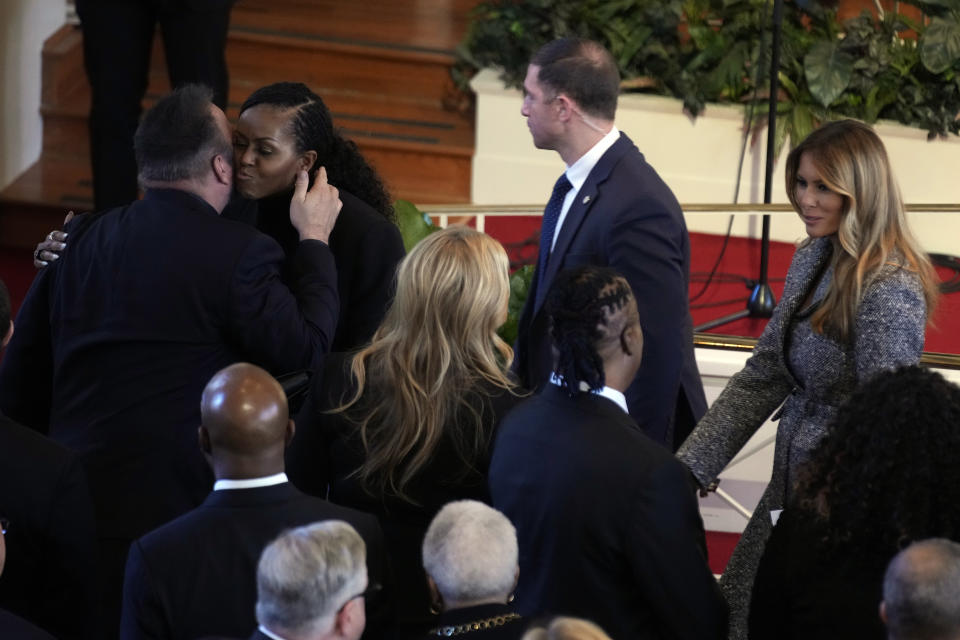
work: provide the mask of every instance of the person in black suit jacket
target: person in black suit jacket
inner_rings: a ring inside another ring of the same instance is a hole
[[[18,330],[0,367],[0,408],[13,419],[48,435],[82,455],[93,499],[102,556],[99,561],[107,588],[104,638],[119,618],[120,587],[126,550],[131,540],[201,503],[212,482],[210,471],[194,444],[201,391],[214,372],[233,362],[246,359],[276,373],[316,366],[330,347],[338,313],[334,263],[327,242],[340,205],[335,189],[326,183],[324,171],[308,192],[306,172],[301,173],[290,214],[300,232],[291,291],[279,278],[283,255],[276,242],[253,229],[218,217],[232,192],[231,133],[224,113],[210,103],[210,91],[191,85],[159,101],[142,122],[135,138],[142,182],[149,188],[144,199],[121,209],[75,218],[67,227],[72,240],[61,258],[38,274],[17,317]]]
[[[54,637],[23,619],[5,610],[0,609],[0,635],[5,638],[15,638],[18,640],[55,640]],[[0,537],[0,574],[3,573],[6,555],[5,541],[6,531]]]
[[[141,103],[148,87],[148,76],[155,29],[159,25],[162,32],[166,64],[171,86],[175,88],[191,83],[202,83],[212,88],[214,104],[226,109],[228,88],[228,75],[225,52],[230,13],[233,0],[77,0],[76,7],[83,33],[84,64],[91,91],[89,127],[95,210],[103,210],[123,205],[137,198],[137,170],[132,143],[141,113]]]
[[[516,526],[520,548],[520,574],[517,595],[518,612],[526,617],[547,613],[582,617],[595,621],[614,638],[707,640],[727,637],[727,611],[715,580],[707,567],[704,529],[685,469],[671,454],[644,435],[626,411],[624,393],[640,365],[643,341],[636,301],[626,280],[610,268],[586,266],[557,275],[546,304],[551,323],[551,335],[558,352],[558,363],[550,383],[537,396],[525,401],[504,418],[494,449],[489,478],[494,507],[504,512]]]
[[[13,638],[30,637],[23,632],[14,633],[15,616],[21,616],[66,640],[97,637],[94,629],[95,591],[89,587],[95,575],[95,537],[92,507],[83,470],[73,453],[0,414],[0,516],[6,523],[5,542],[11,553],[0,586],[0,606],[8,610],[0,623],[0,636]],[[14,331],[9,294],[4,283],[0,281],[0,353],[10,340]]]
[[[326,166],[330,183],[338,187],[343,206],[330,237],[330,245],[337,267],[341,309],[332,351],[349,351],[366,345],[381,322],[392,298],[395,271],[405,252],[402,237],[395,223],[391,199],[378,174],[363,157],[353,142],[345,138],[335,129],[330,112],[321,98],[302,83],[280,82],[257,89],[242,104],[234,135],[237,197],[225,208],[224,217],[248,222],[278,241],[289,257],[295,252],[298,234],[289,221],[288,211],[296,172]]]
[[[470,637],[482,640],[520,640],[527,622],[512,607],[518,572],[518,546],[515,528],[503,514],[483,503],[472,500],[459,500],[446,504],[431,522],[422,544],[423,562],[435,608],[440,613],[420,640],[470,633]]]
[[[539,389],[548,382],[553,364],[543,301],[558,271],[586,264],[610,266],[626,277],[638,300],[641,323],[647,336],[640,371],[626,392],[630,414],[653,440],[675,451],[706,410],[706,401],[694,354],[688,299],[689,277],[689,240],[682,212],[672,192],[625,134],[620,133],[613,124],[619,87],[618,69],[608,51],[595,42],[566,38],[545,45],[532,58],[524,84],[523,112],[537,148],[556,150],[568,167],[558,184],[564,186],[562,194],[556,188],[544,216],[537,269],[519,322],[515,367],[522,385]]]
[[[240,362],[217,373],[204,390],[201,409],[200,446],[210,460],[217,479],[214,490],[199,507],[139,539],[131,547],[127,563],[120,639],[124,640],[196,638],[205,635],[244,636],[255,627],[256,565],[264,546],[285,529],[328,519],[346,520],[358,530],[366,543],[370,581],[381,585],[386,578],[382,533],[375,517],[302,494],[285,479],[283,453],[294,432],[294,422],[288,419],[287,401],[279,384],[265,370]],[[374,631],[383,629],[389,621],[376,602],[370,602]]]

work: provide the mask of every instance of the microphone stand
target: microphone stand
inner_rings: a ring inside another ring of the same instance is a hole
[[[694,331],[701,332],[747,317],[771,318],[776,302],[768,280],[768,268],[770,241],[770,215],[765,213],[762,217],[761,253],[759,277],[747,301],[745,309],[716,319],[694,327]],[[775,159],[776,118],[779,88],[779,74],[783,12],[783,0],[774,0],[772,32],[770,76],[770,88],[768,108],[767,142],[765,170],[764,203],[771,203],[773,171]]]

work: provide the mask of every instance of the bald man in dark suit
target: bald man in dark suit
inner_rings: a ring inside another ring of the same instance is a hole
[[[382,584],[387,576],[382,534],[376,517],[303,494],[289,483],[284,472],[284,450],[294,433],[294,422],[289,419],[287,401],[281,387],[265,370],[243,362],[218,371],[203,391],[199,445],[212,464],[217,481],[213,490],[201,506],[136,541],[131,547],[126,570],[120,639],[173,638],[193,639],[204,636],[247,636],[255,627],[257,562],[264,547],[284,529],[335,518],[350,523],[366,541],[369,581]],[[371,634],[389,622],[386,607],[372,598],[367,603]]]

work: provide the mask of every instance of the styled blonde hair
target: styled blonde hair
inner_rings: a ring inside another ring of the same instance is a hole
[[[857,308],[866,287],[885,264],[893,264],[916,273],[922,283],[928,320],[939,298],[938,279],[926,253],[922,250],[908,227],[899,188],[893,175],[884,145],[872,128],[858,121],[848,119],[823,124],[789,153],[786,166],[786,190],[791,203],[799,213],[801,208],[796,196],[797,174],[801,156],[807,153],[825,185],[844,198],[844,206],[840,226],[834,240],[834,275],[823,304],[812,314],[811,323],[815,330],[845,340],[852,335]]]
[[[357,388],[352,398],[336,409],[358,424],[366,458],[358,473],[367,489],[413,501],[403,490],[431,458],[443,436],[449,437],[467,473],[472,467],[478,455],[489,444],[489,416],[484,417],[479,385],[483,382],[508,391],[514,388],[507,374],[513,355],[512,350],[495,332],[503,321],[509,299],[508,258],[501,244],[487,235],[463,226],[454,226],[429,235],[411,250],[399,267],[395,297],[370,345],[353,356],[351,370]]]
[[[523,635],[521,640],[612,640],[598,625],[587,620],[570,617],[556,617],[548,625],[531,628]]]

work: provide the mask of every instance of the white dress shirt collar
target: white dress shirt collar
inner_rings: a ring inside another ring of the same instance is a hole
[[[262,625],[258,625],[258,630],[263,634],[269,638],[273,640],[287,640],[284,638],[274,633]]]
[[[220,479],[215,482],[214,490],[243,489],[257,488],[281,484],[288,482],[287,475],[283,472],[269,476],[257,478],[236,480],[232,479]]]
[[[616,126],[612,126],[611,131],[606,134],[589,150],[575,162],[566,169],[565,174],[572,187],[566,195],[555,229],[551,245],[552,252],[564,221],[579,191],[595,166],[606,152],[620,137],[620,133]]]
[[[588,391],[592,394],[602,396],[616,403],[624,412],[629,413],[625,396],[621,391],[605,386],[598,390],[590,390],[589,385],[585,382],[581,380],[580,385],[581,391]],[[551,373],[550,382],[558,386],[562,386],[562,378],[555,373]]]
[[[575,162],[566,168],[566,175],[572,186],[572,191],[576,192],[582,187],[590,173],[601,158],[606,152],[620,137],[620,133],[616,126],[613,126],[610,131],[606,134],[589,150]]]

